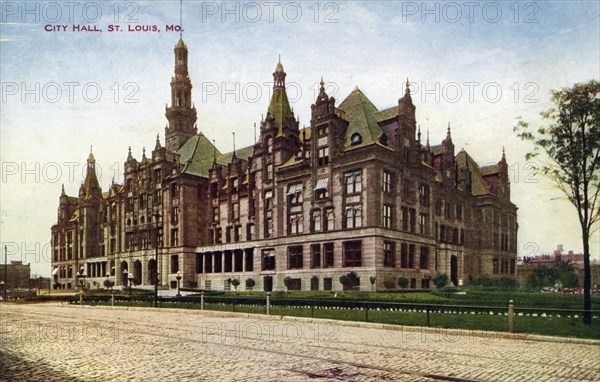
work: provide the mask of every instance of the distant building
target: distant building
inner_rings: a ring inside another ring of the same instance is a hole
[[[197,112],[192,102],[192,85],[188,73],[188,50],[182,39],[175,46],[175,70],[171,82],[171,104],[166,109],[165,146],[157,137],[154,149],[136,160],[130,150],[124,166],[124,185],[113,184],[103,193],[97,180],[94,154],[89,154],[86,177],[76,198],[61,192],[57,221],[52,227],[52,276],[54,285],[69,288],[77,286],[77,274],[84,272],[87,287],[101,286],[107,274],[119,285],[128,285],[128,274],[134,285],[153,286],[157,280],[162,287],[177,288],[177,274],[181,273],[181,286],[217,290],[229,289],[230,278],[240,279],[242,290],[247,279],[253,279],[255,290],[284,290],[284,279],[290,278],[289,288],[299,290],[341,290],[340,276],[356,272],[353,289],[370,290],[369,277],[376,277],[375,289],[382,290],[386,279],[409,278],[411,288],[430,288],[433,275],[446,273],[454,285],[470,276],[514,277],[517,242],[517,208],[511,201],[508,165],[503,151],[498,163],[481,168],[464,149],[456,153],[450,128],[439,146],[422,141],[408,84],[403,95],[388,108],[379,110],[358,87],[339,103],[327,94],[322,80],[319,94],[311,108],[310,125],[302,128],[288,101],[285,84],[286,74],[281,63],[276,65],[272,97],[254,145],[222,154],[196,126]]]
[[[20,261],[11,261],[10,264],[6,265],[6,269],[7,275],[6,280],[4,280],[4,269],[5,265],[3,264],[0,265],[0,281],[4,281],[8,289],[7,290],[21,289],[30,288],[30,264],[24,264]]]
[[[548,254],[532,257],[525,257],[519,260],[517,264],[517,279],[521,284],[525,283],[527,279],[532,273],[534,268],[541,265],[553,265],[562,262],[568,262],[572,264],[574,268],[574,273],[577,274],[579,287],[583,287],[584,257],[584,253],[575,253],[571,250],[564,254],[563,244],[558,244],[552,255]],[[591,280],[591,284],[594,289],[600,287],[600,263],[594,259],[590,259]]]

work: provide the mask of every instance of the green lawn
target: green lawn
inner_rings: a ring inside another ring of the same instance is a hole
[[[428,326],[427,314],[423,312],[385,311],[357,309],[313,309],[302,307],[271,307],[271,315],[283,316],[309,317],[350,321],[372,322],[397,325],[416,326]],[[600,320],[594,319],[592,325],[587,326],[582,323],[581,318],[555,317],[536,317],[515,315],[514,320],[515,333],[521,333],[594,339],[600,339]],[[507,332],[507,319],[506,315],[438,313],[431,312],[429,316],[429,326],[431,327],[485,331]],[[232,305],[207,303],[204,307],[208,310],[265,314],[265,306]],[[200,309],[200,304],[162,302],[159,307],[166,308]],[[114,305],[121,306],[144,307],[152,307],[152,302],[127,302],[117,301]],[[92,303],[98,305],[110,305],[110,302]]]

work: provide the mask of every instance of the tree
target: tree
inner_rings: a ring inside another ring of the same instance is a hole
[[[290,276],[286,276],[283,281],[284,281],[284,285],[286,288],[288,293],[289,293],[289,289],[291,284],[291,280],[292,280]]]
[[[255,281],[251,278],[247,278],[245,282],[246,288],[248,290],[252,289],[255,285]]]
[[[554,107],[541,113],[543,119],[550,121],[549,125],[540,127],[536,130],[530,128],[529,124],[519,118],[515,131],[522,140],[532,142],[534,150],[526,155],[526,160],[544,153],[551,161],[540,165],[540,172],[550,178],[556,187],[566,195],[570,203],[576,208],[581,229],[584,255],[584,307],[583,322],[591,325],[591,284],[589,239],[594,231],[593,227],[600,219],[599,193],[600,173],[600,83],[593,80],[587,83],[576,84],[571,88],[565,88],[551,92],[551,97]]]
[[[548,266],[544,265],[539,265],[534,268],[531,275],[526,280],[526,287],[533,289],[538,289],[546,287],[553,287],[557,285],[566,288],[572,288],[577,287],[578,283],[577,276],[574,271],[573,265],[568,262],[562,262]]]
[[[409,284],[409,279],[403,276],[399,276],[397,280],[398,285],[403,289],[407,287]]]
[[[448,283],[449,279],[447,275],[445,274],[438,274],[433,278],[433,282],[435,286],[439,289],[444,288]]]
[[[235,278],[234,278],[230,280],[231,284],[232,285],[233,285],[235,289],[236,293],[237,292],[237,288],[240,284],[240,280]]]

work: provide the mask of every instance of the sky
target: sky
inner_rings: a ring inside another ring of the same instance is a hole
[[[509,165],[512,201],[518,206],[518,256],[532,256],[550,253],[561,243],[566,250],[583,251],[576,211],[550,181],[534,171],[536,162],[524,160],[532,146],[517,139],[513,132],[518,116],[536,126],[545,123],[538,114],[551,107],[549,91],[600,78],[600,3],[596,1],[493,2],[379,1],[218,2],[182,0],[166,1],[0,1],[0,79],[2,83],[0,109],[0,242],[7,247],[8,261],[30,262],[33,274],[50,276],[50,228],[56,221],[61,184],[69,195],[77,196],[90,148],[96,159],[102,187],[105,191],[112,180],[120,182],[129,146],[138,160],[145,146],[150,154],[158,133],[164,144],[165,105],[170,102],[170,84],[174,62],[173,49],[179,38],[178,26],[189,49],[189,64],[199,128],[223,152],[232,151],[234,131],[237,148],[254,144],[254,128],[268,108],[273,72],[279,58],[285,69],[289,100],[302,125],[309,125],[310,107],[316,97],[321,76],[338,105],[357,85],[380,110],[397,104],[408,78],[423,139],[428,131],[432,145],[441,143],[449,123],[457,152],[464,147],[481,166],[499,162],[504,147]],[[596,232],[591,241],[592,258],[600,258],[600,235]]]

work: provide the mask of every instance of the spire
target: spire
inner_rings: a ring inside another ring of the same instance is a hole
[[[274,73],[273,72],[274,84],[274,88],[285,87],[285,80],[286,74],[280,60],[280,56],[279,55],[279,60]]]
[[[420,124],[418,127],[417,140],[420,145],[421,139],[421,133]]]
[[[502,153],[501,162],[506,163],[505,148],[503,145],[502,149]]]
[[[451,139],[451,129],[450,122],[448,122],[447,133],[446,139],[452,140]]]
[[[320,87],[319,96],[318,94],[317,101],[324,101],[328,100],[328,97],[325,90],[323,78],[321,75]]]
[[[90,153],[87,160],[87,170],[85,179],[83,183],[83,187],[85,192],[85,198],[89,199],[93,197],[101,197],[101,191],[95,170],[95,159],[91,151],[92,149],[90,146]]]
[[[430,146],[429,133],[429,126],[427,126],[427,130],[426,135],[427,136],[426,141],[426,146],[428,151],[430,150]]]
[[[174,71],[174,75],[171,81],[171,106],[167,106],[165,115],[168,121],[168,126],[165,130],[166,147],[170,152],[175,152],[191,137],[198,133],[195,124],[197,118],[197,114],[192,102],[192,84],[189,77],[188,64],[188,49],[181,37],[174,48],[174,56],[175,60]]]
[[[235,136],[235,132],[232,133],[233,145],[233,149],[232,162],[233,162],[237,159],[236,157],[236,153]]]
[[[64,182],[61,187],[61,196],[65,196],[66,195],[64,186]]]
[[[274,118],[274,126],[277,130],[278,135],[282,134],[285,127],[293,128],[293,123],[288,120],[294,116],[290,106],[285,87],[285,80],[286,74],[283,69],[281,62],[279,62],[273,75],[274,81],[274,89],[268,110],[267,117]]]
[[[159,133],[157,133],[155,148],[155,150],[157,150],[161,149],[160,138]]]
[[[146,158],[146,150],[144,146],[143,148],[142,159],[145,160]]]

